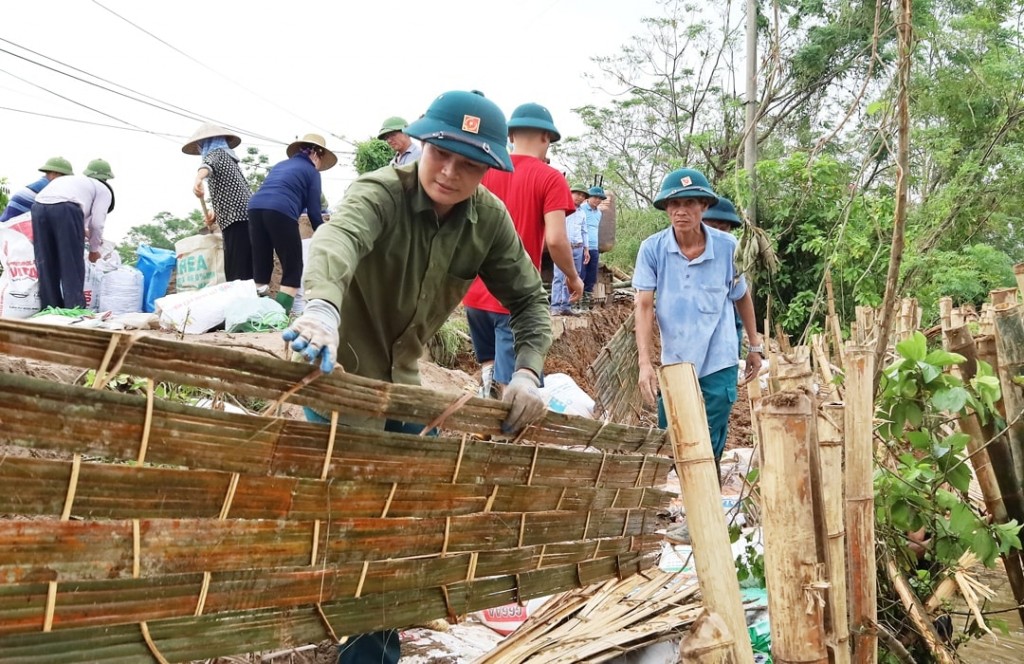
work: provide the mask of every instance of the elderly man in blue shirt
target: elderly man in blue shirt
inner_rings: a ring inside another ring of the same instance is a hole
[[[652,406],[657,401],[660,427],[667,427],[663,403],[658,393],[658,379],[651,357],[651,342],[656,314],[661,333],[662,365],[688,362],[694,364],[704,399],[712,446],[717,466],[724,450],[731,408],[737,397],[738,370],[735,318],[739,314],[750,343],[743,382],[753,379],[760,370],[763,349],[761,337],[757,332],[752,298],[743,275],[735,273],[734,259],[737,243],[733,236],[702,224],[702,214],[719,201],[706,178],[696,170],[684,168],[674,171],[665,178],[654,205],[667,213],[671,226],[649,237],[641,244],[632,282],[637,291],[635,331],[639,354],[639,385],[643,398]]]

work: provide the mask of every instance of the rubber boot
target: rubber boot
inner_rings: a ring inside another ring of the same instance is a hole
[[[275,299],[284,309],[286,315],[290,315],[292,307],[294,303],[294,296],[285,293],[280,291],[276,294]]]

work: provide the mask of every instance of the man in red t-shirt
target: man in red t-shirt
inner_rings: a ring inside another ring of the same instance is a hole
[[[508,123],[514,169],[512,173],[491,170],[483,177],[482,184],[505,203],[518,233],[528,254],[539,269],[542,251],[545,243],[552,260],[567,276],[571,302],[582,296],[583,284],[577,272],[565,227],[565,216],[577,210],[564,175],[545,163],[549,146],[560,139],[560,134],[554,126],[550,112],[540,104],[526,103],[514,110]],[[463,299],[475,352],[482,369],[480,395],[486,397],[493,396],[492,387],[494,383],[507,385],[514,370],[514,340],[509,324],[509,312],[488,291],[478,278]]]

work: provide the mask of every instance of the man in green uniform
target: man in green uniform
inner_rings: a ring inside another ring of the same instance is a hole
[[[502,398],[512,406],[502,428],[511,434],[542,418],[546,410],[537,390],[552,336],[546,295],[538,272],[523,247],[503,203],[479,184],[488,167],[510,172],[513,167],[506,149],[507,127],[505,116],[493,102],[474,93],[457,91],[439,95],[421,118],[403,130],[424,144],[419,162],[368,173],[353,183],[333,218],[318,230],[311,243],[304,284],[308,303],[303,314],[283,333],[294,349],[328,373],[337,361],[348,373],[396,383],[419,384],[418,362],[426,344],[454,310],[477,275],[510,312],[516,352],[516,370]],[[390,631],[360,636],[342,651],[340,662],[395,662],[399,655],[397,632]],[[362,421],[341,417],[345,423],[419,433],[420,426],[396,422]]]

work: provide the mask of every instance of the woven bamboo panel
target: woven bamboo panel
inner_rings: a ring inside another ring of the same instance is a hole
[[[616,422],[639,424],[642,411],[641,397],[638,384],[639,376],[639,358],[635,335],[635,318],[631,314],[603,348],[588,370],[595,389],[595,401],[606,419]]]
[[[365,415],[439,426],[455,435],[424,437],[220,412],[157,399],[151,384],[146,397],[0,374],[0,443],[66,458],[6,457],[0,466],[0,542],[0,662],[189,660],[288,646],[445,617],[633,575],[654,564],[659,546],[657,515],[670,498],[659,489],[672,463],[659,455],[665,434],[552,414],[513,443],[483,440],[474,434],[496,435],[508,408],[501,403],[345,376],[324,376],[301,365],[229,350],[168,340],[0,321],[0,351],[97,370],[108,378],[121,373]]]

